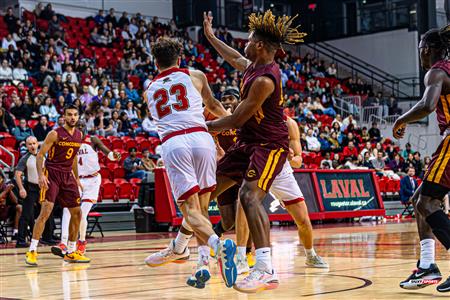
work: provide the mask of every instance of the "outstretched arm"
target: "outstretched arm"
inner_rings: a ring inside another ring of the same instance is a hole
[[[447,75],[443,70],[437,69],[433,69],[428,71],[425,77],[424,81],[425,87],[425,91],[422,99],[407,112],[397,119],[394,125],[393,130],[393,134],[395,138],[402,138],[405,132],[405,128],[407,124],[418,121],[422,119],[430,114],[435,110],[440,97],[443,83]]]
[[[213,16],[212,18],[211,12],[204,12],[204,20],[203,24],[204,30],[205,35],[210,43],[221,56],[236,69],[242,72],[252,63],[237,51],[220,40],[215,36],[212,27],[212,22]]]
[[[96,136],[91,136],[90,138],[92,143],[94,146],[96,148],[103,152],[106,156],[107,155],[110,160],[120,160],[120,153],[116,152],[112,152],[110,155],[111,151],[106,145],[105,147],[104,143]]]
[[[272,94],[275,89],[274,82],[269,78],[265,76],[260,76],[253,82],[249,91],[247,98],[243,100],[233,113],[232,115],[216,120],[211,121],[207,122],[208,127],[210,131],[220,131],[230,129],[239,128],[243,126],[260,108],[266,99]]]

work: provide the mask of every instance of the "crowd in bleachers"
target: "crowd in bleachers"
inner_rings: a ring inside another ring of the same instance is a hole
[[[0,19],[0,36],[2,43],[0,74],[0,131],[4,135],[3,145],[7,146],[19,157],[20,144],[30,135],[35,135],[41,142],[51,129],[62,125],[64,121],[60,116],[64,105],[73,104],[78,107],[90,134],[97,134],[111,147],[127,153],[135,136],[150,143],[144,148],[142,142],[137,143],[138,157],[142,157],[142,150],[148,149],[153,158],[157,158],[155,151],[157,136],[156,129],[141,96],[144,81],[152,79],[157,72],[150,49],[152,45],[159,36],[168,36],[179,39],[185,45],[181,58],[181,67],[199,69],[205,72],[217,99],[227,86],[240,87],[240,74],[209,48],[207,41],[200,36],[200,43],[196,44],[189,37],[186,31],[178,27],[173,20],[163,23],[156,17],[148,21],[139,13],[131,17],[124,11],[119,18],[112,8],[106,13],[100,9],[97,15],[84,19],[57,14],[50,4],[39,3],[33,12],[25,11],[21,17],[14,16],[12,9],[8,8],[5,15]],[[285,114],[298,121],[301,132],[305,168],[370,168],[393,179],[406,173],[408,167],[413,166],[418,177],[422,175],[427,166],[426,161],[422,161],[419,154],[401,152],[390,140],[382,137],[376,123],[370,128],[361,127],[351,115],[343,119],[335,110],[335,98],[344,95],[361,95],[364,105],[384,107],[384,114],[401,113],[394,97],[385,97],[380,93],[374,94],[371,86],[358,79],[343,80],[337,77],[338,71],[335,64],[327,64],[309,53],[303,57],[294,57],[288,51],[279,55],[277,59],[282,71],[282,81],[286,103]],[[218,28],[217,36],[242,52],[246,41],[233,38],[226,28]],[[7,155],[1,154],[0,158],[8,160]]]

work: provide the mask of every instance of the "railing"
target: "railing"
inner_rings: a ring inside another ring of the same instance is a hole
[[[421,135],[409,134],[408,139],[408,143],[412,145],[417,151],[425,150],[427,147],[427,139],[423,138],[429,136],[436,136],[436,134],[423,134]]]
[[[15,155],[6,148],[4,146],[0,145],[0,149],[4,152],[10,156],[11,156],[11,165],[8,165],[7,163],[0,159],[0,165],[4,166],[6,168],[10,170],[8,171],[12,171],[14,170],[15,162]]]

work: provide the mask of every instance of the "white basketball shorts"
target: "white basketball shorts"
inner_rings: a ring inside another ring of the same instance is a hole
[[[209,133],[205,132],[194,132],[188,134],[178,135],[169,139],[162,144],[163,155],[162,156],[174,196],[179,204],[197,192],[200,195],[204,193],[214,191],[216,184],[216,148],[213,139]]]
[[[270,188],[270,193],[285,205],[288,205],[304,201],[304,198],[299,186],[294,176],[293,171],[288,161],[287,160],[281,172],[277,176],[273,182]]]
[[[83,188],[80,192],[82,202],[83,201],[91,201],[92,203],[96,203],[98,199],[100,187],[101,185],[101,176],[99,173],[97,176],[88,178],[80,178],[80,182]]]

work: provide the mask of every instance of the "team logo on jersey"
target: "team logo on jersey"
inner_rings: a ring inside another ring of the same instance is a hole
[[[77,204],[80,204],[81,203],[80,198],[77,198],[76,201]]]
[[[252,169],[247,172],[247,176],[248,178],[252,178],[256,176],[256,171]]]
[[[171,81],[171,79],[167,77],[168,78],[164,78],[163,80],[163,84],[164,84]]]

